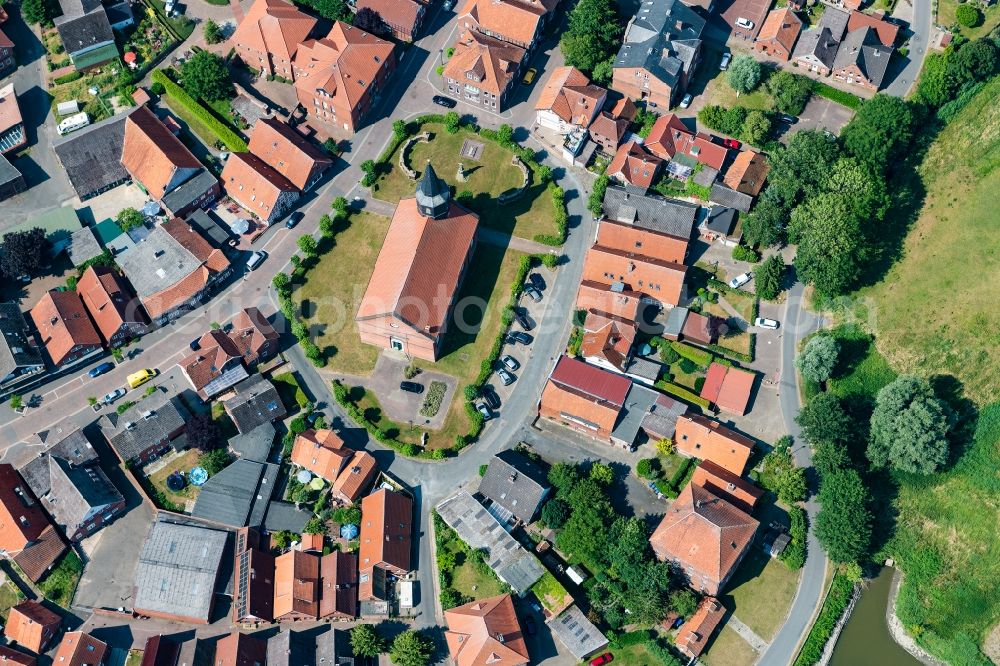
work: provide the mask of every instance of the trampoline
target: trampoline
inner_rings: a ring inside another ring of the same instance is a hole
[[[182,490],[186,487],[187,483],[183,473],[178,471],[176,471],[167,478],[166,483],[168,489],[173,492],[178,492]]]

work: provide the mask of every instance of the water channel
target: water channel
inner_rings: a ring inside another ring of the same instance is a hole
[[[870,582],[868,588],[864,590],[839,638],[832,655],[830,666],[920,666],[920,662],[913,657],[895,642],[890,634],[886,621],[886,613],[893,574],[893,569],[887,567],[882,569],[878,577]]]

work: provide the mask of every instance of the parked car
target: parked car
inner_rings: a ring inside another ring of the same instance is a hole
[[[493,416],[491,409],[484,402],[480,402],[475,405],[476,410],[482,415],[484,420],[490,420]]]
[[[779,323],[775,320],[767,318],[759,317],[755,319],[754,324],[757,327],[763,328],[771,330],[777,330],[779,327]]]
[[[483,386],[481,392],[481,396],[489,407],[494,410],[498,410],[501,406],[501,401],[493,386],[489,384]]]
[[[662,494],[657,486],[655,481],[649,481],[648,484],[648,488],[656,495],[658,499],[664,499],[664,495]]]
[[[680,103],[680,108],[685,109],[689,107],[693,100],[692,94],[685,94]]]
[[[439,95],[435,95],[432,99],[433,102],[438,105],[447,108],[455,108],[457,102],[453,99],[445,96]]]
[[[294,228],[303,218],[305,214],[300,211],[296,211],[291,214],[286,222],[286,228],[290,229]]]
[[[134,389],[156,377],[158,373],[155,369],[146,368],[131,374],[127,378],[127,383],[130,388]]]
[[[400,389],[404,391],[419,394],[423,393],[424,389],[423,385],[415,382],[407,381],[402,381],[400,384]]]
[[[746,272],[735,277],[729,282],[729,286],[734,289],[737,289],[748,283],[752,280],[752,273]]]
[[[791,125],[798,123],[798,118],[795,117],[788,114],[778,114],[777,118],[779,122]]]
[[[118,388],[111,392],[110,392],[103,397],[103,402],[105,405],[109,405],[113,404],[116,400],[126,395],[126,388]]]
[[[525,627],[526,632],[530,635],[535,635],[537,632],[537,626],[533,617],[531,616],[527,616],[524,621]]]
[[[541,292],[546,288],[546,285],[544,279],[540,274],[536,273],[531,273],[528,277],[529,283],[536,289]]]
[[[532,286],[525,286],[524,292],[536,303],[542,301],[542,296],[540,292]]]
[[[88,373],[91,378],[95,378],[112,370],[115,368],[115,364],[111,362],[105,362],[91,369]]]
[[[734,150],[740,150],[742,143],[735,139],[730,138],[726,139],[723,139],[722,144],[727,148]]]
[[[589,661],[591,666],[602,666],[606,664],[611,663],[614,659],[613,655],[609,651]]]
[[[534,328],[534,324],[523,309],[519,308],[515,308],[514,313],[514,319],[525,331],[529,331]]]
[[[501,381],[504,386],[508,386],[513,383],[515,379],[514,375],[507,371],[506,369],[501,368],[497,370],[497,374]]]
[[[732,58],[732,54],[729,52],[725,52],[723,56],[719,66],[720,70],[727,70]]]
[[[537,70],[534,68],[529,68],[525,73],[522,79],[522,84],[529,85],[533,82],[537,75]]]
[[[533,341],[533,337],[529,334],[517,331],[509,333],[507,337],[507,343],[513,345],[519,343],[525,345],[530,345]]]
[[[736,21],[736,27],[746,30],[752,30],[756,24],[750,20],[743,17],[739,17]]]
[[[516,359],[509,355],[505,355],[500,359],[502,366],[513,372],[513,371],[517,371],[520,367],[520,363]]]
[[[263,262],[267,257],[267,253],[263,251],[254,251],[251,255],[247,262],[247,267],[249,271],[256,270]]]

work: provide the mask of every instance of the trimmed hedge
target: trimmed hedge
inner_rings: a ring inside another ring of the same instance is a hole
[[[681,357],[689,359],[697,365],[701,367],[708,367],[714,359],[712,353],[678,341],[671,341],[670,345]]]
[[[779,557],[790,569],[795,570],[802,568],[805,562],[807,551],[807,533],[808,529],[806,512],[800,507],[796,505],[789,508],[788,514],[790,521],[789,535],[791,540]]]
[[[54,84],[59,85],[69,83],[78,80],[83,76],[82,72],[78,71],[74,71],[59,77],[56,77],[53,81]]]
[[[811,80],[813,93],[856,111],[860,106],[863,100],[859,97],[848,92],[842,91],[827,84],[815,80]]]
[[[708,344],[706,348],[723,356],[727,356],[742,362],[748,363],[752,363],[754,359],[753,354],[746,354],[715,344]],[[750,332],[751,340],[753,340],[755,335],[756,334]],[[752,353],[754,345],[752,341],[750,347]]]
[[[673,396],[690,403],[698,406],[704,409],[708,409],[710,405],[710,401],[701,397],[688,389],[684,387],[665,380],[660,380],[655,383],[655,387]]]
[[[824,649],[846,608],[849,603],[854,591],[854,584],[846,577],[838,572],[834,577],[828,594],[818,617],[811,629],[793,666],[814,666],[822,657]]]
[[[192,97],[168,76],[163,70],[158,69],[153,71],[151,75],[152,81],[162,84],[165,90],[165,94],[193,114],[213,132],[230,152],[246,152],[248,148],[246,143],[238,134],[228,127],[217,118],[203,105]]]

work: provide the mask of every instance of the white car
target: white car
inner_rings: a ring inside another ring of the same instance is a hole
[[[688,108],[693,100],[692,94],[686,94],[682,99],[680,103],[680,108],[684,109]]]
[[[742,29],[747,30],[752,30],[756,24],[754,22],[748,19],[740,17],[736,21],[736,26]]]
[[[720,70],[727,70],[733,55],[729,52],[725,52],[723,56],[719,66]]]
[[[772,330],[778,330],[779,324],[776,320],[765,318],[759,317],[755,319],[754,324],[757,327]]]
[[[752,280],[752,273],[747,272],[733,278],[729,283],[729,286],[734,289],[738,289]]]

